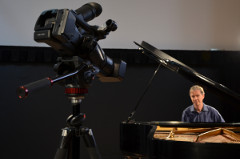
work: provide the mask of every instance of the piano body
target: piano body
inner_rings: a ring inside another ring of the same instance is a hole
[[[219,159],[226,158],[237,155],[240,151],[240,123],[188,123],[168,121],[169,122],[158,122],[134,122],[128,123],[123,121],[120,126],[120,147],[124,158],[139,158],[162,159],[170,159],[174,158],[193,159],[214,158]]]
[[[188,159],[219,158],[217,159],[228,158],[234,156],[239,157],[240,149],[240,123],[187,123],[176,121],[163,121],[139,122],[132,120],[122,121],[120,125],[120,147],[123,158],[138,158],[161,159],[181,158]],[[200,74],[191,68],[179,61],[143,41],[141,44],[136,43],[139,47],[143,49],[143,53],[155,60],[165,67],[182,75],[193,82],[200,85],[218,95],[238,105],[240,101],[240,96],[223,85],[216,82]]]

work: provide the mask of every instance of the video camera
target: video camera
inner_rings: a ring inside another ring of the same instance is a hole
[[[41,13],[35,25],[34,40],[38,42],[42,42],[47,44],[60,53],[60,57],[57,58],[57,62],[54,66],[54,71],[57,71],[57,76],[53,78],[48,77],[22,86],[17,89],[18,98],[24,98],[28,96],[29,92],[35,91],[46,86],[51,86],[55,83],[65,86],[67,91],[69,86],[80,87],[84,94],[96,75],[101,82],[120,82],[124,77],[127,64],[120,59],[113,59],[105,55],[104,51],[100,47],[97,42],[102,39],[105,39],[110,32],[117,30],[117,25],[114,21],[110,19],[106,21],[105,27],[94,26],[87,23],[89,21],[100,15],[102,11],[102,7],[98,3],[92,2],[86,4],[74,11],[67,9],[57,9],[47,10]],[[68,94],[72,94],[71,90]]]
[[[110,57],[106,56],[104,52],[98,44],[98,40],[105,39],[109,32],[117,30],[117,25],[114,21],[110,19],[106,21],[105,27],[93,26],[86,23],[91,20],[100,15],[102,11],[102,7],[98,3],[92,2],[86,4],[79,8],[75,10],[63,9],[57,9],[47,10],[41,13],[35,25],[34,40],[38,42],[43,42],[47,44],[60,53],[61,59],[60,57],[58,65],[55,69],[61,76],[62,72],[70,72],[75,70],[62,70],[63,67],[58,66],[63,63],[66,65],[65,61],[75,56],[80,58],[85,61],[90,61],[94,66],[98,67],[100,71],[97,75],[100,81],[105,82],[117,82],[122,80],[125,74],[126,68],[126,63],[119,59],[111,59]]]

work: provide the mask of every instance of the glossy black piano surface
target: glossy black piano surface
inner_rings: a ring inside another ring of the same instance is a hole
[[[120,126],[120,147],[122,152],[122,156],[126,158],[155,158],[159,159],[178,158],[190,159],[215,158],[226,158],[233,155],[233,156],[237,155],[240,151],[240,142],[232,143],[203,143],[180,141],[166,140],[154,138],[154,135],[158,126],[164,127],[175,128],[184,127],[191,128],[234,128],[236,129],[235,133],[239,133],[240,127],[240,123],[194,123],[172,122],[167,122],[156,121],[152,122],[132,122],[128,123],[123,121]]]

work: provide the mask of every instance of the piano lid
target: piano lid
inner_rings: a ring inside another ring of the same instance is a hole
[[[144,54],[151,58],[170,70],[178,73],[186,78],[192,82],[193,82],[200,85],[206,89],[212,92],[217,95],[218,95],[227,100],[235,105],[239,108],[240,108],[240,95],[237,93],[231,90],[225,86],[210,79],[197,72],[193,69],[180,61],[172,57],[167,54],[144,41],[143,40],[141,44],[136,43],[138,42],[133,42],[138,46],[143,49],[143,54]]]

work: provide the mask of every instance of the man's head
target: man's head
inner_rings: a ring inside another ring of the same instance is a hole
[[[203,107],[203,100],[205,96],[205,94],[204,90],[201,86],[197,85],[195,85],[191,87],[189,91],[189,95],[191,99],[195,109],[198,111],[201,111]]]

